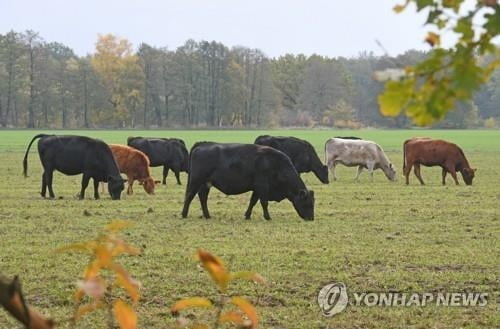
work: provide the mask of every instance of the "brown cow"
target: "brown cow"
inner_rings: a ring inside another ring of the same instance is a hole
[[[118,165],[120,172],[126,174],[128,181],[128,185],[127,194],[133,194],[133,190],[132,187],[134,180],[138,180],[140,185],[143,185],[145,191],[149,194],[154,194],[155,185],[159,183],[159,181],[154,181],[150,174],[149,165],[150,163],[148,157],[142,152],[134,148],[128,146],[115,144],[110,144],[110,147]]]
[[[406,178],[406,184],[409,185],[409,176],[412,166],[414,166],[414,173],[422,185],[425,185],[420,173],[420,165],[429,166],[438,166],[442,167],[442,184],[445,185],[446,174],[449,172],[457,185],[459,184],[456,173],[457,171],[461,172],[464,181],[467,185],[471,185],[475,174],[476,169],[471,168],[461,148],[455,144],[442,140],[430,139],[432,138],[417,137],[405,141],[403,148],[403,172]]]

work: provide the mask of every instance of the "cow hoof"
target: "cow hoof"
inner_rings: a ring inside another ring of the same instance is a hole
[[[270,221],[271,219],[272,218],[268,216],[266,217],[265,215],[265,218],[264,216],[265,220]]]
[[[245,218],[246,220],[250,220],[251,219],[251,215],[246,215],[245,213]]]

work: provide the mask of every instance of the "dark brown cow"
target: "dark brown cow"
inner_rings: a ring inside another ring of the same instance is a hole
[[[142,152],[134,148],[128,146],[115,144],[109,144],[119,168],[120,172],[126,174],[128,181],[128,185],[127,194],[133,194],[133,190],[132,187],[134,180],[138,180],[140,185],[143,185],[145,191],[149,194],[154,194],[155,184],[159,184],[159,181],[154,181],[150,174],[149,164],[150,164],[148,157]]]
[[[446,174],[450,173],[457,185],[459,184],[456,173],[458,170],[462,175],[464,181],[467,185],[471,185],[475,174],[476,169],[471,168],[461,148],[455,144],[442,140],[430,139],[432,138],[417,137],[405,141],[403,148],[403,172],[406,178],[406,184],[409,185],[409,176],[412,166],[414,166],[414,173],[422,185],[425,185],[420,173],[420,165],[429,166],[440,166],[442,169],[442,184],[445,185]]]

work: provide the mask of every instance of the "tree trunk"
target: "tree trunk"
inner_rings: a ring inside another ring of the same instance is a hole
[[[30,46],[29,51],[29,82],[30,88],[29,95],[28,118],[27,127],[30,128],[34,128],[35,126],[34,110],[35,102],[35,97],[34,74],[34,51],[33,46]]]

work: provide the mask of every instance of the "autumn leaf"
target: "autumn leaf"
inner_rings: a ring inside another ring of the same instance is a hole
[[[191,297],[193,298],[189,298],[181,300],[175,303],[171,308],[171,312],[172,314],[176,314],[180,311],[187,308],[211,308],[213,305],[211,301],[205,298],[199,297]]]
[[[244,323],[244,320],[241,315],[237,312],[233,311],[229,311],[221,315],[219,319],[219,322],[222,323],[228,322],[240,325]]]
[[[252,323],[251,329],[252,328],[257,329],[259,326],[258,321],[258,317],[255,309],[253,305],[245,299],[241,297],[234,297],[231,299],[231,303],[235,305],[245,313],[245,314]]]
[[[383,115],[390,116],[397,116],[406,105],[409,98],[412,92],[412,79],[408,79],[403,81],[389,81],[385,84],[385,88],[383,92],[378,97],[378,101],[380,106],[380,110]]]
[[[429,32],[425,40],[431,47],[438,46],[440,45],[440,36],[437,34],[433,32]]]
[[[133,301],[136,302],[139,300],[139,289],[140,285],[137,281],[130,277],[127,273],[123,272],[117,272],[117,277],[116,284],[121,287],[125,289],[128,293]]]
[[[83,305],[79,307],[78,308],[74,315],[74,319],[77,320],[78,320],[86,314],[90,313],[96,310],[104,307],[103,303],[99,302],[95,302],[95,303],[84,305]]]
[[[224,293],[225,290],[230,279],[230,274],[226,270],[224,265],[222,261],[217,257],[204,250],[200,249],[197,253],[198,258],[202,263],[203,267],[207,270],[214,281]]]
[[[137,316],[132,308],[127,304],[121,300],[117,300],[113,306],[113,311],[115,318],[118,322],[121,329],[135,329],[137,325]]]

